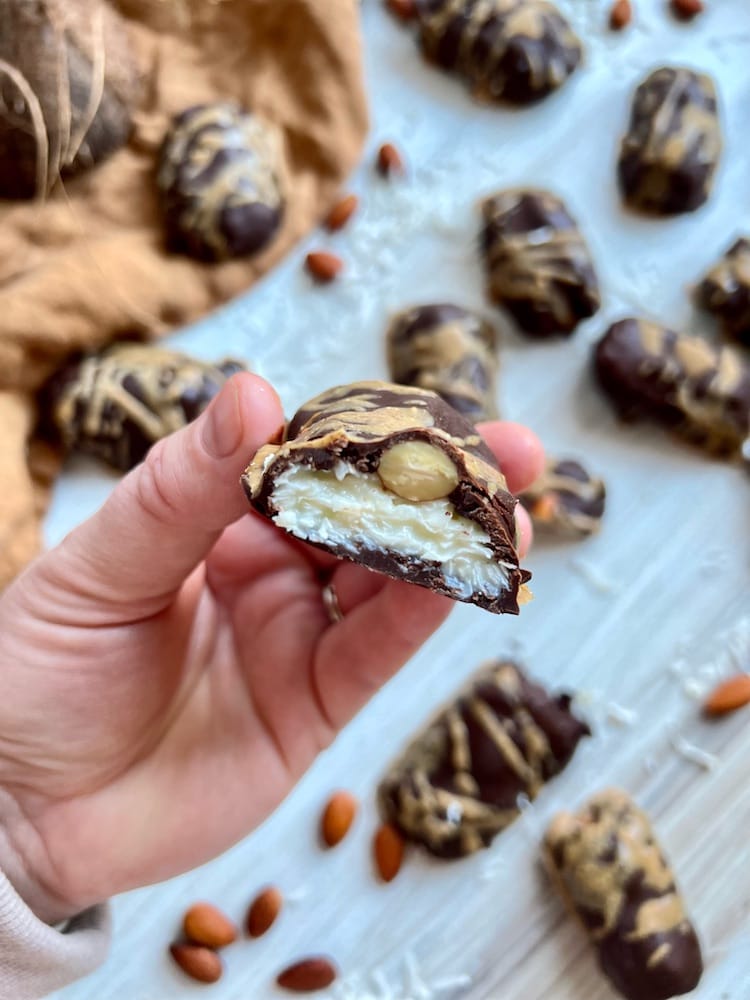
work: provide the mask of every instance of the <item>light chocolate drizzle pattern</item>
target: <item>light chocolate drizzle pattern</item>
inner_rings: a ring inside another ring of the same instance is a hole
[[[352,445],[383,442],[388,445],[401,440],[424,438],[443,447],[447,454],[490,496],[507,492],[507,484],[477,431],[462,422],[457,413],[454,428],[436,425],[433,403],[436,395],[426,390],[373,381],[355,383],[328,390],[304,405],[287,428],[287,439],[280,445],[267,445],[260,449],[246,471],[246,478],[253,494],[259,494],[264,478],[275,462],[285,463],[297,453],[307,456],[311,449],[325,452]],[[452,433],[459,425],[464,433]],[[428,436],[419,432],[428,430]]]
[[[494,386],[498,366],[495,331],[491,324],[475,313],[457,306],[441,304],[417,307],[403,311],[394,317],[387,333],[388,356],[392,379],[398,383],[432,390],[472,422],[494,419],[497,415]]]
[[[519,498],[531,517],[535,528],[551,534],[563,536],[587,536],[599,531],[605,507],[606,487],[602,479],[594,477],[579,462],[569,459],[548,458],[542,475]]]
[[[708,273],[699,287],[698,296],[699,303],[705,308],[716,315],[728,336],[750,346],[750,239],[740,237]]]
[[[217,365],[200,361],[178,352],[152,346],[125,343],[112,346],[100,354],[88,356],[53,379],[49,392],[49,415],[66,448],[96,455],[118,468],[127,469],[141,460],[151,444],[195,419],[210,401],[231,374],[244,368],[241,362],[227,361]]]
[[[483,244],[490,298],[508,309],[525,332],[538,335],[572,331],[582,319],[589,317],[599,308],[600,300],[598,283],[586,242],[562,200],[548,191],[530,189],[509,189],[486,199],[482,206],[484,223]]]
[[[384,815],[408,837],[421,843],[431,852],[442,857],[462,857],[484,847],[519,816],[518,795],[536,798],[545,782],[561,770],[570,759],[579,740],[590,730],[571,714],[567,695],[554,699],[539,686],[528,681],[515,663],[498,660],[482,669],[459,691],[455,698],[409,746],[401,758],[393,764],[379,788],[379,802]]]
[[[672,212],[692,210],[705,201],[710,191],[722,148],[722,143],[715,88],[711,77],[683,68],[664,67],[654,71],[636,90],[628,130],[622,141],[620,156],[620,176],[627,201],[635,207],[649,211]]]
[[[422,48],[427,57],[447,69],[455,71],[464,77],[478,99],[526,103],[540,99],[563,84],[581,60],[581,44],[569,24],[553,5],[542,0],[418,0],[417,6]]]
[[[649,415],[675,426],[686,436],[712,450],[731,455],[748,457],[747,450],[750,437],[750,366],[738,351],[726,346],[715,346],[699,337],[683,335],[646,320],[627,319],[614,324],[596,348],[596,362],[599,379],[625,416]]]
[[[593,941],[601,948],[603,968],[625,996],[646,1000],[652,997],[671,997],[694,987],[695,966],[700,970],[700,951],[672,872],[656,840],[649,819],[624,791],[609,789],[594,795],[577,814],[561,813],[552,820],[544,840],[545,861],[567,904],[582,922]],[[689,983],[679,982],[681,976],[690,979]]]
[[[195,248],[200,247],[202,256],[218,260],[259,249],[268,240],[279,223],[284,202],[282,137],[276,126],[254,114],[243,113],[231,103],[217,103],[189,109],[176,119],[162,149],[157,182],[164,195],[169,224]],[[246,227],[246,233],[237,232],[237,220]],[[249,209],[256,209],[257,220]],[[229,222],[230,212],[235,221]]]

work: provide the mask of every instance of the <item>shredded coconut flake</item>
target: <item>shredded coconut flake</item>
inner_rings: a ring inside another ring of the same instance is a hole
[[[608,703],[607,710],[607,719],[618,725],[628,727],[634,726],[638,719],[638,714],[634,710],[613,701]]]
[[[687,760],[708,771],[714,770],[720,763],[719,757],[691,743],[681,736],[674,736],[671,742],[674,750]]]
[[[621,587],[608,577],[592,564],[580,558],[576,558],[569,560],[569,566],[596,592],[607,595],[611,595],[617,592]]]

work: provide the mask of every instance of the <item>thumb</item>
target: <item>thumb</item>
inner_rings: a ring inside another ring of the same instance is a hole
[[[113,602],[147,604],[152,614],[154,602],[166,604],[215,543],[224,528],[250,510],[238,479],[257,449],[276,434],[284,420],[278,395],[266,381],[248,372],[232,376],[197,421],[156,443],[144,461],[122,480],[99,511],[70,534],[61,545],[68,569],[75,569],[76,589]]]

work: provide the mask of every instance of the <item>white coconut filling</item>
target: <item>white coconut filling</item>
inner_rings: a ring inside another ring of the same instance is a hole
[[[296,464],[282,473],[274,483],[273,502],[279,512],[272,517],[275,523],[297,537],[308,541],[329,545],[354,556],[364,547],[415,558],[424,563],[439,563],[448,586],[461,598],[470,598],[475,592],[493,596],[508,588],[508,570],[516,567],[501,562],[492,554],[487,533],[475,522],[458,514],[448,499],[410,502],[385,489],[377,474],[361,473],[346,463],[338,462],[333,471],[315,471]]]

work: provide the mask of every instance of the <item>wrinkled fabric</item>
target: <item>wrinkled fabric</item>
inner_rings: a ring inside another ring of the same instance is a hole
[[[97,348],[121,336],[158,336],[198,318],[251,285],[327,213],[360,154],[367,127],[356,0],[121,0],[116,4],[131,28],[134,50],[144,76],[144,90],[129,143],[99,167],[56,188],[45,203],[0,202],[0,472],[4,480],[0,498],[0,589],[38,550],[40,521],[56,470],[55,455],[29,438],[35,422],[33,393],[56,367],[81,349]],[[279,234],[267,249],[252,259],[205,265],[165,251],[163,226],[154,179],[157,153],[170,117],[192,104],[230,98],[276,122],[284,132],[289,176],[286,212]]]

